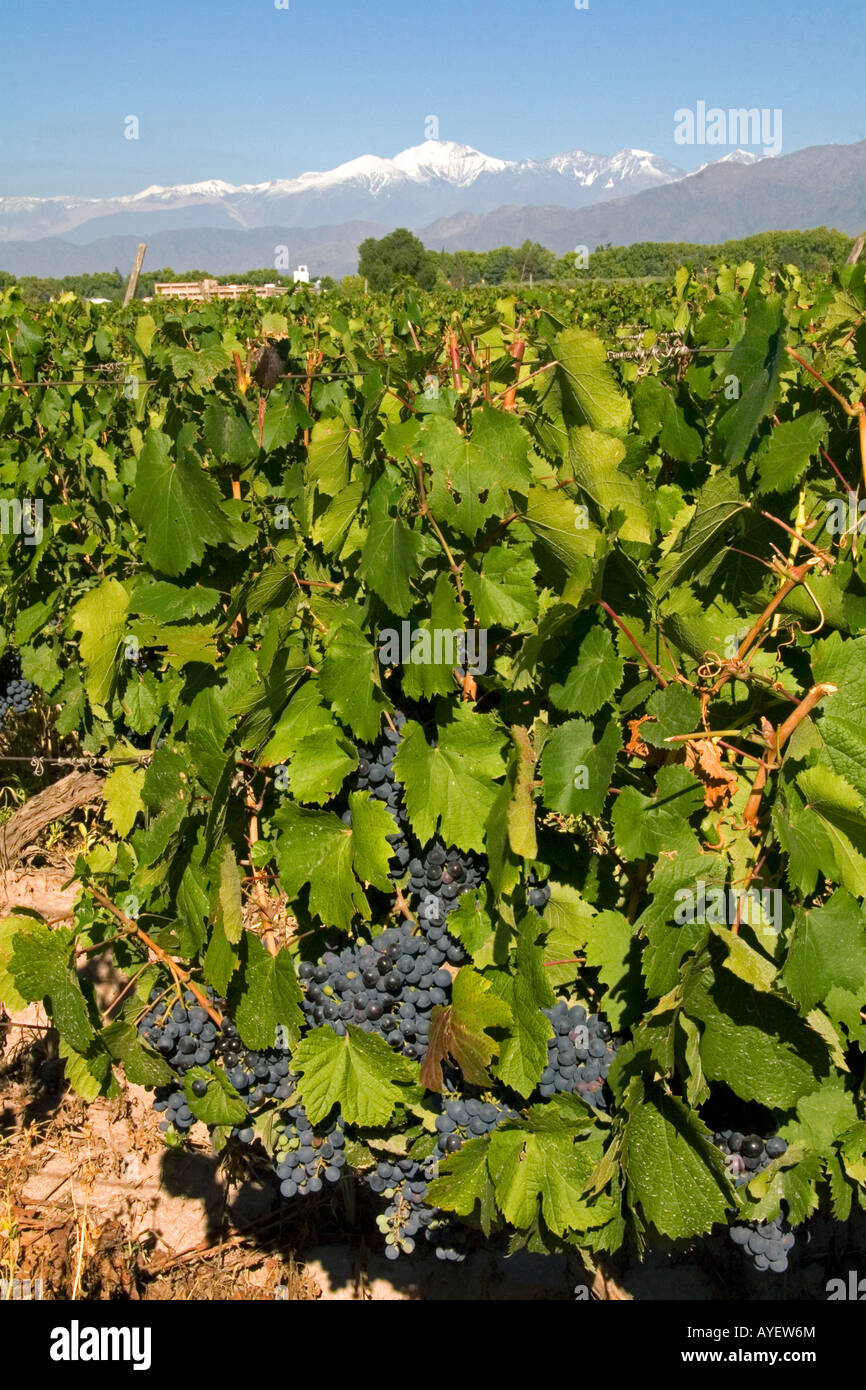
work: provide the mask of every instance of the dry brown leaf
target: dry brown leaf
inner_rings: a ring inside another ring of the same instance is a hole
[[[640,736],[639,731],[641,726],[644,722],[651,721],[655,722],[655,717],[651,715],[645,715],[628,721],[628,726],[630,730],[630,737],[624,751],[631,756],[646,758],[650,757],[650,748]]]
[[[705,784],[705,806],[710,809],[723,809],[738,788],[738,779],[733,769],[722,764],[716,746],[710,739],[689,741],[686,745],[686,762],[691,771]]]

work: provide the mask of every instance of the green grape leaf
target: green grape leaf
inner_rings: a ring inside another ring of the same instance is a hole
[[[103,784],[103,797],[106,815],[118,836],[123,839],[130,833],[139,812],[143,807],[141,792],[145,773],[143,768],[137,768],[128,764],[121,764],[113,768]]]
[[[563,408],[567,421],[587,424],[594,429],[617,435],[625,435],[631,424],[631,407],[627,396],[619,384],[608,360],[605,346],[600,337],[583,329],[572,328],[560,333],[555,341],[555,351],[558,362],[557,375],[561,385]]]
[[[544,909],[543,920],[545,933],[544,950],[545,976],[553,987],[574,981],[578,969],[577,954],[583,952],[591,931],[595,910],[573,886],[550,880],[550,897]]]
[[[511,1009],[512,1019],[507,1036],[502,1042],[493,1073],[521,1096],[528,1097],[536,1087],[547,1061],[547,1040],[552,1034],[552,1026],[540,1009],[552,1007],[554,1000],[553,990],[544,965],[544,951],[538,941],[541,925],[535,913],[530,913],[520,928],[513,976],[498,970],[489,976],[492,986]]]
[[[720,418],[716,430],[723,444],[726,462],[730,465],[737,464],[743,459],[760,423],[770,411],[778,398],[782,363],[785,356],[785,329],[781,298],[776,294],[754,303],[743,335],[731,354],[726,374],[739,382],[739,397]]]
[[[195,1117],[209,1126],[236,1126],[244,1123],[247,1118],[247,1107],[222,1070],[218,1068],[212,1070],[196,1066],[187,1070],[184,1075],[183,1085],[186,1102]],[[198,1080],[207,1082],[207,1090],[204,1096],[198,1097],[193,1090],[193,1083]]]
[[[402,617],[407,615],[414,602],[410,582],[416,575],[422,549],[422,539],[420,534],[406,525],[400,517],[391,517],[390,510],[393,489],[389,480],[384,474],[375,485],[369,498],[369,528],[357,574],[385,601],[393,612]]]
[[[861,904],[843,889],[838,889],[823,906],[810,908],[794,907],[794,924],[788,939],[788,951],[781,977],[786,988],[794,999],[807,1010],[825,999],[834,987],[861,992],[866,975],[866,921]]]
[[[511,630],[519,630],[534,622],[538,614],[538,594],[536,584],[536,567],[533,559],[505,546],[494,546],[484,555],[480,572],[468,568],[464,574],[464,585],[472,601],[479,624],[483,627],[501,626]]]
[[[130,513],[148,536],[144,554],[155,569],[170,576],[179,575],[201,560],[207,547],[231,539],[231,526],[222,508],[220,492],[214,480],[190,451],[179,446],[176,457],[172,458],[172,440],[158,430],[148,430],[147,441],[139,456],[135,487],[128,501]]]
[[[623,681],[624,663],[607,628],[597,624],[589,632],[581,645],[577,661],[563,684],[551,684],[550,698],[557,707],[569,713],[591,716],[610,700]]]
[[[621,471],[619,467],[626,457],[626,450],[622,440],[579,426],[568,433],[568,468],[581,490],[592,500],[605,522],[613,518],[616,531],[622,540],[649,545],[651,538],[651,525],[645,487],[640,480]]]
[[[449,723],[440,726],[438,746],[430,747],[421,725],[408,720],[394,763],[395,776],[404,784],[406,809],[414,832],[423,844],[438,832],[447,843],[462,849],[483,849],[485,824],[496,799],[496,783],[505,773],[503,754],[505,735],[491,716],[474,712],[465,705],[459,705]]]
[[[713,1146],[698,1116],[677,1099],[654,1088],[627,1116],[624,1141],[624,1159],[631,1205],[639,1205],[645,1217],[660,1234],[674,1238],[683,1238],[707,1232],[717,1222],[724,1222],[730,1201],[727,1195],[722,1156]]]
[[[536,1221],[539,1207],[546,1225],[555,1235],[563,1235],[569,1230],[584,1229],[585,1209],[580,1199],[587,1185],[590,1173],[572,1133],[534,1133],[513,1129],[502,1129],[494,1132],[489,1141],[488,1168],[494,1183],[497,1204],[508,1222],[520,1230],[529,1227]]]
[[[245,417],[230,410],[217,399],[209,403],[203,413],[202,424],[205,441],[219,463],[234,466],[245,466],[256,456],[257,448],[249,422]]]
[[[569,720],[552,731],[545,743],[540,764],[545,804],[553,810],[569,815],[600,815],[607,797],[611,776],[622,741],[619,728],[615,720],[609,721],[599,742],[595,742],[595,732],[591,723],[583,719]]]
[[[241,951],[243,963],[242,982],[236,982],[237,1001],[234,1006],[234,1017],[240,1037],[248,1047],[260,1050],[274,1047],[280,1030],[290,1045],[297,1040],[303,1020],[300,1004],[302,996],[290,954],[285,948],[273,956],[252,932],[245,931]]]
[[[123,586],[115,579],[105,579],[76,603],[71,612],[71,620],[75,629],[81,632],[80,653],[85,669],[85,688],[92,704],[105,707],[110,701],[117,678],[119,658],[126,626],[129,596]]]
[[[757,489],[759,493],[788,491],[798,483],[806,470],[810,460],[818,451],[827,433],[827,424],[820,412],[812,412],[776,426],[772,434],[760,445],[755,457],[759,478]]]
[[[340,1037],[329,1027],[316,1029],[306,1035],[293,1051],[292,1068],[299,1075],[298,1090],[310,1120],[315,1124],[321,1122],[337,1104],[343,1117],[350,1124],[379,1127],[388,1124],[397,1105],[403,1101],[405,1086],[416,1078],[417,1070],[407,1059],[394,1052],[383,1039],[374,1034],[367,1034],[357,1027],[349,1026],[345,1036]]]
[[[641,734],[645,741],[653,747],[663,748],[671,746],[665,744],[665,739],[672,736],[696,731],[701,728],[701,708],[699,699],[678,683],[672,683],[652,695],[647,704],[647,713],[651,714],[656,722],[648,722],[641,726]]]
[[[379,664],[376,650],[354,623],[343,622],[329,645],[319,673],[319,687],[340,719],[361,739],[372,741],[379,732],[382,710],[388,707],[388,702],[381,689],[378,678]]]
[[[173,1073],[161,1055],[141,1043],[137,1030],[130,1024],[118,1021],[103,1029],[100,1035],[100,1041],[114,1060],[122,1064],[126,1078],[130,1083],[147,1087],[153,1087],[170,1083],[173,1079]]]
[[[71,962],[74,939],[72,932],[58,928],[52,929],[38,919],[19,917],[11,955],[7,967],[17,993],[27,1002],[48,1000],[47,1007],[58,1030],[76,1050],[86,1054],[94,1040],[95,1035],[79,980]]]
[[[771,1108],[790,1109],[829,1068],[826,1045],[785,1001],[763,991],[753,990],[731,973],[721,969],[714,976],[703,973],[691,982],[684,1000],[688,1014],[702,1024],[701,1057],[706,1078],[724,1082],[743,1100],[755,1100]]]
[[[242,894],[240,874],[236,858],[230,844],[226,842],[220,863],[217,908],[217,919],[223,928],[226,939],[231,945],[237,945],[241,940],[243,932]]]
[[[350,432],[344,422],[340,418],[317,419],[311,433],[306,464],[307,480],[314,483],[320,491],[332,497],[337,496],[348,482],[349,447]]]
[[[240,962],[227,939],[223,926],[218,920],[212,928],[210,939],[204,958],[203,965],[205,979],[221,996],[225,995],[229,984]]]
[[[428,1185],[427,1196],[431,1204],[462,1216],[470,1216],[479,1205],[482,1230],[489,1235],[495,1210],[495,1194],[487,1163],[489,1138],[470,1139],[460,1150],[439,1163],[438,1176]]]

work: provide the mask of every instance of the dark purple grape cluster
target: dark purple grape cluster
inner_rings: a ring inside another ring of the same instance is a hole
[[[380,1161],[366,1180],[373,1191],[386,1197],[389,1203],[376,1220],[386,1242],[386,1257],[393,1260],[416,1249],[416,1237],[422,1235],[439,1260],[462,1261],[466,1253],[466,1230],[438,1208],[431,1206],[426,1199],[428,1184],[438,1176],[440,1160],[459,1150],[465,1142],[489,1134],[508,1118],[518,1118],[517,1112],[502,1103],[454,1092],[445,1097],[442,1113],[437,1117],[437,1143],[434,1152],[421,1161],[408,1158]]]
[[[451,974],[443,967],[448,955],[442,945],[413,932],[413,923],[407,921],[386,929],[370,943],[348,945],[337,951],[326,951],[318,964],[301,961],[297,973],[304,992],[303,1009],[312,1027],[327,1023],[341,1036],[351,1024],[367,1032],[375,1032],[407,1056],[422,1059],[427,1051],[430,1009],[450,1000]]]
[[[171,1002],[159,988],[154,988],[150,995],[150,1008],[137,1025],[140,1038],[154,1047],[160,1052],[170,1067],[181,1075],[192,1066],[207,1066],[217,1050],[218,1029],[205,1008],[200,1005],[191,991],[184,991],[183,998]]]
[[[269,1098],[288,1099],[292,1090],[288,1051],[277,1047],[261,1050],[247,1049],[241,1041],[234,1023],[227,1019],[223,1022],[220,1051],[228,1079],[251,1111],[258,1110]]]
[[[29,708],[33,689],[32,683],[22,677],[20,656],[15,652],[7,651],[0,660],[0,725],[10,711],[16,715],[24,715]]]
[[[760,1272],[784,1273],[788,1269],[789,1255],[795,1244],[795,1236],[788,1224],[780,1217],[770,1222],[734,1223],[729,1229],[730,1238],[734,1244],[746,1250],[752,1258],[755,1268]]]
[[[554,1032],[548,1043],[548,1061],[540,1079],[539,1090],[542,1097],[548,1098],[558,1093],[570,1092],[578,1095],[595,1108],[606,1111],[611,1103],[605,1082],[618,1046],[608,1022],[600,1014],[588,1014],[583,1005],[570,1005],[564,1000],[558,1000],[553,1007],[542,1011],[552,1024]]]
[[[378,1227],[385,1239],[387,1259],[395,1260],[401,1255],[415,1252],[417,1236],[425,1235],[437,1217],[437,1209],[427,1205],[425,1200],[428,1184],[436,1174],[436,1160],[429,1158],[420,1163],[410,1158],[380,1161],[375,1170],[366,1180],[373,1191],[387,1198],[387,1206],[376,1218]]]
[[[775,1135],[765,1139],[758,1135],[728,1129],[714,1133],[713,1142],[726,1155],[725,1166],[736,1187],[746,1185],[755,1174],[767,1168],[773,1161],[786,1153],[788,1144],[781,1136]],[[734,1244],[744,1248],[751,1257],[757,1270],[784,1273],[788,1267],[789,1254],[795,1244],[795,1234],[781,1216],[770,1222],[739,1222],[729,1226],[729,1235]]]
[[[205,1008],[200,1005],[191,991],[184,991],[182,999],[169,1000],[158,987],[150,992],[150,1007],[138,1024],[139,1037],[158,1051],[172,1070],[178,1074],[180,1080],[156,1088],[153,1104],[154,1111],[165,1115],[158,1128],[167,1133],[172,1127],[182,1134],[188,1132],[195,1120],[187,1102],[183,1086],[183,1076],[191,1067],[208,1065],[218,1051],[219,1031]],[[193,1083],[193,1092],[203,1095],[207,1088],[205,1081],[198,1080]]]
[[[716,1132],[713,1137],[714,1144],[726,1155],[725,1166],[737,1186],[748,1183],[755,1174],[768,1167],[773,1160],[782,1156],[787,1150],[787,1142],[777,1134],[765,1140],[757,1134],[746,1134],[728,1129]]]
[[[462,894],[480,887],[486,876],[486,863],[470,852],[447,848],[439,841],[435,841],[425,850],[423,857],[415,857],[409,862],[410,890],[420,898],[417,909],[420,927],[429,941],[445,951],[448,961],[457,965],[465,958],[461,944],[446,931],[446,916],[455,909]]]
[[[339,1181],[346,1162],[343,1122],[340,1116],[330,1118],[315,1131],[302,1104],[297,1104],[281,1112],[275,1147],[274,1170],[280,1182],[280,1193],[285,1199],[321,1192],[325,1183],[335,1183]]]
[[[164,1133],[169,1131],[172,1127],[182,1134],[187,1133],[191,1128],[195,1118],[188,1104],[182,1087],[174,1083],[156,1088],[152,1109],[159,1113],[163,1113],[165,1117],[159,1124],[159,1129]]]
[[[459,1151],[464,1143],[490,1133],[506,1120],[519,1118],[518,1112],[505,1103],[452,1093],[444,1099],[442,1113],[436,1117],[437,1138],[437,1152],[442,1157]]]
[[[166,1114],[159,1128],[166,1132],[172,1125],[182,1133],[188,1131],[194,1121],[183,1091],[183,1076],[192,1067],[207,1067],[213,1061],[221,1058],[229,1081],[251,1112],[255,1112],[270,1099],[283,1100],[290,1096],[292,1089],[288,1052],[278,1047],[258,1051],[246,1048],[241,1041],[235,1024],[226,1015],[222,1004],[223,1021],[219,1028],[189,990],[184,991],[182,999],[171,1002],[163,997],[165,992],[155,987],[150,996],[150,1007],[138,1025],[140,1039],[160,1052],[171,1069],[178,1074],[179,1081],[157,1088],[153,1108]],[[234,1127],[232,1133],[244,1143],[254,1142],[253,1127],[245,1123]],[[193,1094],[204,1096],[207,1090],[207,1082],[198,1077],[192,1084]],[[213,991],[207,990],[208,1001],[214,1003]]]
[[[387,836],[392,851],[389,866],[389,875],[395,882],[404,877],[411,855],[406,836],[408,823],[403,804],[403,786],[395,777],[393,765],[407,716],[399,711],[394,714],[391,725],[386,725],[383,733],[374,745],[359,744],[357,749],[359,761],[353,780],[353,790],[370,792],[372,796],[384,803],[395,823],[394,831]],[[351,811],[346,811],[342,818],[347,825],[351,825]]]

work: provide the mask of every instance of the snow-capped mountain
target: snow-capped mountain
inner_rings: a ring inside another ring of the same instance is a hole
[[[6,204],[47,219],[77,209],[92,218],[63,236],[25,237],[0,241],[0,269],[16,275],[70,275],[131,265],[143,233],[148,243],[148,267],[205,268],[214,274],[227,274],[272,265],[275,245],[288,245],[293,261],[310,265],[316,274],[341,276],[357,268],[359,243],[368,237],[380,237],[398,225],[410,225],[431,250],[484,250],[532,239],[560,254],[577,246],[627,245],[637,241],[718,242],[771,230],[831,227],[855,237],[866,225],[866,140],[855,144],[819,146],[760,160],[735,153],[691,175],[674,177],[651,156],[632,150],[607,161],[577,152],[531,165],[532,187],[545,201],[501,201],[509,181],[518,182],[527,165],[475,171],[472,151],[453,162],[443,149],[407,156],[396,184],[392,161],[365,159],[339,170],[239,189],[212,184],[150,189],[124,200],[6,199]],[[474,200],[487,180],[499,191],[495,208],[485,212],[453,211],[429,220],[395,216],[396,198],[438,191],[447,207],[464,194]],[[333,195],[364,197],[367,217],[339,222],[326,215],[320,224],[300,226],[278,216],[287,188],[295,189],[303,182],[302,195],[327,214]],[[624,171],[645,181],[642,191],[625,194],[622,181],[599,200],[597,192]],[[453,183],[431,171],[436,162],[449,168]],[[251,227],[242,218],[252,213],[266,220]],[[585,202],[568,205],[570,188]],[[546,181],[555,180],[556,199],[551,199]],[[475,178],[462,189],[456,178]]]
[[[704,163],[685,177],[691,177],[702,172],[714,164],[718,165],[731,164],[752,165],[765,157],[752,152],[738,149],[716,160]]]
[[[625,149],[610,157],[574,150],[545,159],[512,161],[486,155],[469,146],[447,141],[428,140],[389,159],[367,154],[327,171],[309,171],[296,177],[236,186],[219,179],[169,186],[153,185],[136,193],[105,198],[0,196],[0,241],[59,235],[80,244],[111,234],[143,234],[192,226],[254,228],[284,224],[299,227],[323,226],[363,218],[417,225],[461,212],[485,213],[510,202],[532,207],[553,204],[574,209],[682,179],[683,171],[645,151]]]

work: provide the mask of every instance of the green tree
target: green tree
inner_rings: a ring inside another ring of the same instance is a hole
[[[347,275],[342,278],[340,282],[340,290],[344,295],[349,296],[364,293],[364,280],[362,276],[358,275]]]
[[[402,276],[414,280],[422,289],[431,289],[436,281],[437,275],[435,261],[422,242],[407,229],[400,228],[381,239],[368,238],[359,246],[359,259],[358,274],[368,281],[371,290],[378,291],[391,289]]]
[[[514,252],[514,263],[513,268],[517,278],[522,281],[527,280],[531,277],[535,279],[550,278],[555,274],[556,255],[538,243],[527,240]]]

